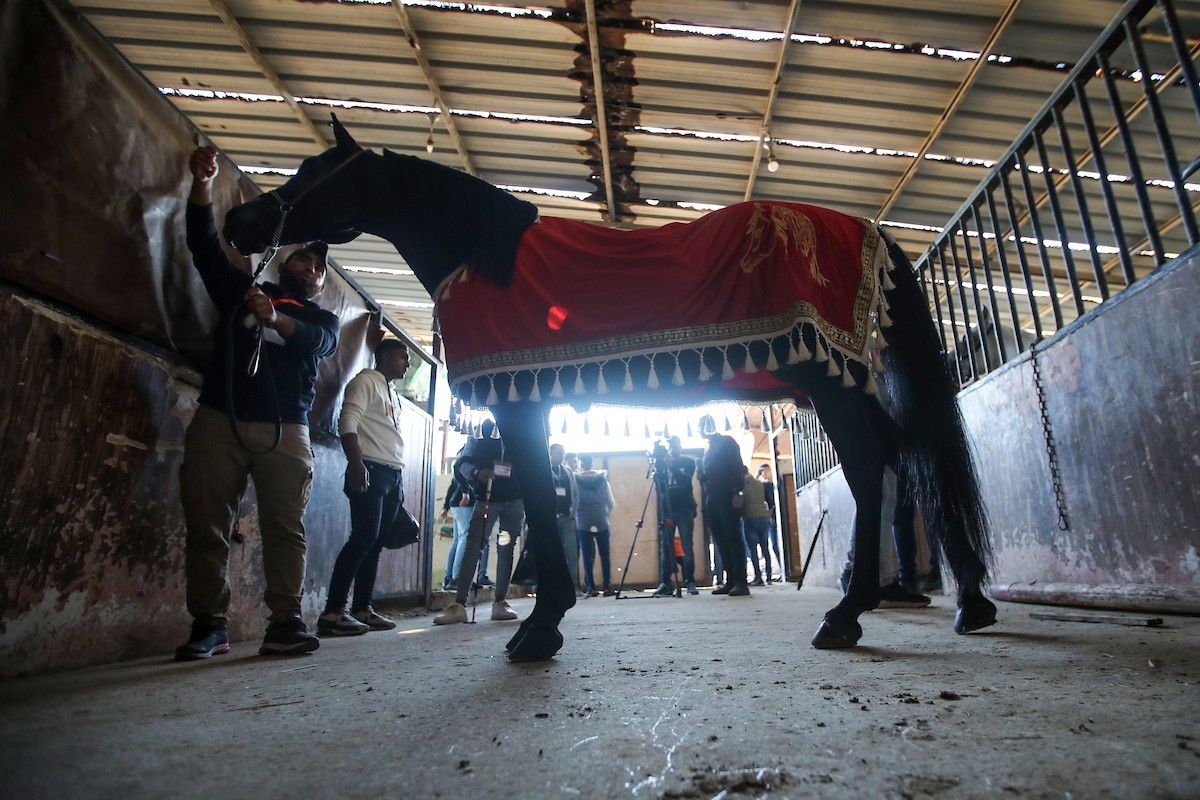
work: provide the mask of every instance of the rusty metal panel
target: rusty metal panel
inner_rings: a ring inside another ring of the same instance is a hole
[[[184,530],[177,478],[186,427],[196,409],[198,376],[38,301],[0,291],[0,330],[15,356],[3,360],[0,382],[6,388],[0,408],[0,519],[3,525],[0,541],[0,676],[78,666],[171,651],[182,639],[189,623],[184,603],[183,562]],[[335,438],[314,431],[315,466],[312,498],[304,520],[309,544],[303,605],[310,624],[322,609],[333,562],[349,531],[349,508],[342,491],[345,459]],[[261,636],[266,617],[256,503],[252,483],[241,505],[229,567],[233,599],[230,627],[234,640]],[[429,472],[425,458],[434,427],[428,415],[406,403],[406,494],[412,511],[427,532],[424,499]],[[422,548],[410,547],[382,558],[377,596],[418,594],[422,586]]]
[[[1200,255],[1195,254],[1167,267],[1046,342],[1037,355],[1057,465],[1066,527],[1062,527],[1029,354],[971,386],[959,399],[977,457],[995,548],[994,585],[1022,589],[1007,593],[1014,599],[1030,599],[1030,586],[1090,587],[1093,604],[1165,604],[1172,610],[1200,611],[1200,490],[1200,414],[1195,403],[1200,389],[1200,354],[1194,333],[1200,329],[1200,311],[1194,299],[1200,291]],[[854,503],[838,468],[802,488],[796,498],[801,550],[806,552],[823,509],[829,509],[806,583],[833,585],[844,557]],[[1061,593],[1041,593],[1044,603],[1062,600]]]
[[[1195,403],[1200,384],[1200,357],[1194,332],[1200,329],[1200,313],[1194,299],[1200,287],[1200,257],[1194,255],[1164,269],[1054,338],[1037,356],[1045,390],[1046,412],[1055,445],[1067,528],[1061,529],[1029,356],[965,392],[961,402],[977,448],[997,544],[998,581],[1050,581],[1085,584],[1200,584],[1197,550],[1200,533],[1200,416]]]

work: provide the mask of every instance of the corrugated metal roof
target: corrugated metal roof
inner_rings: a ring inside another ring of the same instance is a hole
[[[827,0],[736,2],[725,0],[596,0],[596,24],[607,69],[604,88],[611,160],[632,165],[611,181],[622,226],[655,225],[699,216],[681,202],[721,206],[742,200],[753,177],[751,198],[802,201],[872,218],[908,226],[889,228],[915,258],[987,172],[980,163],[999,157],[1123,4],[1117,0],[908,0]],[[580,0],[549,8],[405,2],[409,32],[393,4],[324,0],[75,0],[74,4],[156,87],[216,92],[215,97],[170,96],[170,100],[239,166],[287,169],[317,151],[332,109],[364,146],[424,156],[432,117],[422,109],[448,108],[463,150],[456,151],[444,116],[433,122],[434,160],[462,169],[465,155],[477,175],[502,186],[578,193],[578,198],[526,194],[546,214],[611,223],[592,109],[587,6]],[[389,244],[365,235],[331,253],[411,336],[428,345],[432,303]],[[1010,58],[986,63],[956,106],[955,98],[981,50],[994,38],[992,53]],[[301,117],[279,97],[360,102],[372,107],[339,108],[300,100]],[[1192,36],[1200,26],[1198,3],[1177,3],[1183,26]],[[771,173],[758,141],[765,120],[780,169]],[[922,160],[904,177],[921,148],[959,161]],[[267,190],[285,178],[265,173],[255,179]],[[408,36],[418,41],[429,71],[423,71]],[[793,39],[780,42],[794,8]],[[777,63],[783,63],[773,104],[770,98]],[[235,94],[265,95],[268,99],[248,102]]]

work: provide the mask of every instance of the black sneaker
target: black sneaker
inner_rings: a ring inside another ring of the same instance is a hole
[[[175,650],[175,661],[182,661],[206,659],[214,655],[227,654],[230,650],[227,626],[194,622],[189,641]]]
[[[303,621],[298,616],[282,622],[273,622],[269,624],[262,644],[259,651],[260,655],[293,654],[300,654],[317,650],[320,645],[319,639],[315,634],[309,633]]]
[[[371,628],[369,624],[359,620],[342,611],[335,611],[319,616],[317,622],[317,631],[319,636],[350,636],[366,634]]]
[[[653,594],[652,597],[669,597],[674,595],[673,587],[668,583],[661,583]]]
[[[897,580],[880,589],[880,602],[878,608],[923,608],[930,605],[931,600],[928,596],[908,591]]]

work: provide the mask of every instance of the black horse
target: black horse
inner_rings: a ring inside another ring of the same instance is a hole
[[[451,385],[461,400],[491,408],[523,494],[540,587],[534,609],[507,645],[512,661],[553,658],[564,642],[557,626],[576,598],[555,526],[555,502],[547,449],[547,410],[569,394],[576,405],[592,400],[641,405],[695,404],[717,397],[802,399],[810,402],[838,453],[857,506],[854,569],[846,596],[827,613],[812,642],[818,648],[852,647],[863,635],[857,618],[878,606],[879,535],[885,499],[885,469],[899,473],[921,507],[927,531],[944,555],[959,589],[955,631],[965,634],[995,623],[996,607],[983,596],[990,550],[976,472],[934,324],[912,266],[897,245],[865,221],[806,205],[762,202],[737,204],[687,224],[634,232],[538,217],[535,207],[475,177],[418,158],[362,149],[334,118],[335,147],[304,161],[286,185],[229,211],[224,235],[243,254],[317,237],[336,244],[370,232],[391,241],[438,304]],[[653,317],[639,316],[638,305],[657,292]],[[887,410],[876,392],[875,375],[882,380]]]

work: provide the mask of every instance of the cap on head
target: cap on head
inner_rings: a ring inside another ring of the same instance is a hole
[[[292,254],[293,255],[303,252],[308,252],[327,269],[328,267],[328,244],[320,240],[314,240],[303,245],[295,250]]]

